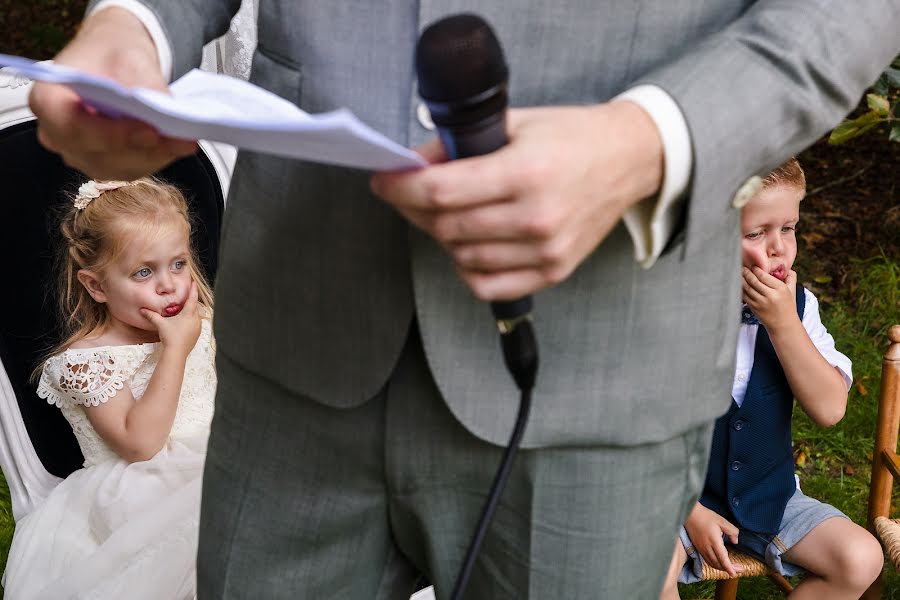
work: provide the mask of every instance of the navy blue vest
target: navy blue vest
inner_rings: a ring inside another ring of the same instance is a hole
[[[733,399],[729,411],[715,422],[711,453],[704,490],[699,502],[744,529],[762,533],[774,534],[778,532],[786,504],[796,489],[792,450],[791,423],[793,395],[766,330],[760,324],[755,344],[754,361],[744,401],[739,408]],[[798,315],[803,318],[806,291],[798,285],[796,297]]]

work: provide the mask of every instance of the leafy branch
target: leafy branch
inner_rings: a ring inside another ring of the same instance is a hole
[[[869,111],[853,119],[846,119],[833,130],[829,138],[829,144],[841,144],[863,134],[882,123],[887,123],[889,127],[888,137],[890,141],[900,142],[900,80],[900,56],[898,56],[882,74],[872,88],[871,92],[866,95],[866,100]]]

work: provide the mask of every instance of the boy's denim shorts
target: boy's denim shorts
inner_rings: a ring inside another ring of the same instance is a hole
[[[807,496],[797,489],[786,505],[779,532],[775,535],[758,533],[740,529],[737,546],[726,541],[726,547],[735,548],[764,562],[774,571],[785,576],[799,575],[805,571],[798,566],[782,561],[781,556],[821,523],[832,517],[849,518],[834,507]],[[703,559],[695,549],[683,525],[680,529],[680,537],[689,558],[683,567],[678,579],[679,583],[694,583],[701,580]]]

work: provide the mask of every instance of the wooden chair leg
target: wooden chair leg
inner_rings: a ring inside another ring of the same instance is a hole
[[[886,459],[885,454],[892,455],[897,451],[898,431],[900,424],[900,407],[897,400],[900,395],[900,326],[894,325],[889,331],[890,344],[883,357],[875,440],[872,458],[872,466],[866,528],[875,534],[874,523],[876,517],[889,515],[893,478],[885,464]]]
[[[888,332],[889,345],[883,356],[882,369],[879,394],[879,405],[876,423],[875,442],[873,450],[869,500],[866,527],[875,535],[874,521],[877,517],[889,515],[894,478],[887,466],[891,461],[896,461],[896,453],[900,423],[900,345],[900,325],[893,325]],[[880,575],[862,596],[862,600],[880,600],[882,590],[882,577]]]
[[[767,575],[771,581],[776,585],[780,591],[786,595],[793,591],[793,586],[781,575],[777,573],[771,573]]]
[[[716,583],[715,600],[736,600],[739,580],[736,577],[735,579],[721,580]]]

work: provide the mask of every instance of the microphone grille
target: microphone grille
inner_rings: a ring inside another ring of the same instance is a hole
[[[416,67],[420,97],[427,100],[450,102],[470,98],[500,85],[508,79],[508,70],[500,44],[491,27],[480,16],[465,13],[444,18],[434,23],[423,31],[416,49]]]

